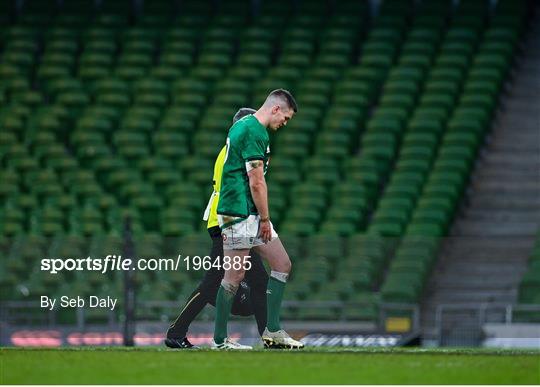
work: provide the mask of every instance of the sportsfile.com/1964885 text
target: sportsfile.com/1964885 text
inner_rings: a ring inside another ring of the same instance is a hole
[[[186,256],[178,255],[177,259],[171,258],[139,258],[137,259],[125,258],[120,255],[108,255],[102,258],[94,258],[90,257],[82,258],[45,258],[41,260],[41,265],[40,270],[45,271],[51,274],[56,274],[63,271],[97,271],[104,274],[110,271],[126,271],[131,270],[148,271],[207,270],[214,268],[228,270],[232,269],[239,270],[250,270],[251,266],[250,257],[228,256],[214,258],[209,256]]]

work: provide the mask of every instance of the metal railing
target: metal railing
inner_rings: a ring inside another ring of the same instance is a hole
[[[51,327],[59,325],[58,310],[43,310],[38,302],[32,301],[9,301],[0,303],[0,322],[11,324],[36,325]],[[300,310],[304,308],[317,309],[326,309],[330,308],[336,311],[335,322],[354,321],[346,318],[345,312],[350,308],[373,308],[374,303],[366,302],[322,301],[283,301],[283,309],[293,309]],[[391,316],[402,315],[411,316],[411,330],[419,329],[420,324],[420,309],[418,304],[386,303],[375,304],[377,311],[374,324],[378,330],[384,330],[386,319]],[[176,314],[181,306],[177,301],[138,301],[136,311],[147,316],[146,310],[157,308],[161,309],[171,316]],[[88,323],[88,312],[83,308],[72,309],[74,325],[83,330]],[[119,323],[118,312],[114,311],[107,311],[104,315],[107,321],[102,322],[103,325],[113,326]]]
[[[472,334],[480,334],[482,330],[482,326],[487,323],[494,322],[507,324],[511,324],[515,322],[515,314],[521,312],[539,312],[538,323],[540,323],[540,305],[533,304],[527,305],[523,304],[519,305],[492,303],[470,304],[463,303],[461,304],[443,304],[436,306],[435,325],[437,333],[437,341],[440,346],[445,342],[445,328],[451,331],[461,324],[461,329],[467,330]],[[463,317],[455,315],[461,312],[464,314],[469,314],[468,322],[473,324],[463,326]]]

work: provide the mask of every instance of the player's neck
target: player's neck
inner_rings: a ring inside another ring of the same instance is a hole
[[[267,128],[268,126],[268,122],[269,120],[267,116],[264,112],[259,109],[252,115],[258,120],[260,124]]]

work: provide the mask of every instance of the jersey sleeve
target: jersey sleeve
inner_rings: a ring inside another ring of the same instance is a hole
[[[244,161],[259,160],[264,160],[266,152],[268,146],[267,139],[259,131],[252,130],[248,130],[244,138],[244,145],[241,152]]]

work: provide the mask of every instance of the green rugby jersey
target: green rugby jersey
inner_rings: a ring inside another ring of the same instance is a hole
[[[269,146],[269,136],[265,127],[251,114],[237,121],[230,129],[227,140],[227,152],[223,169],[220,196],[217,213],[223,215],[236,216],[245,218],[249,216],[258,214],[257,210],[252,197],[245,162],[253,160],[263,160],[266,170],[270,151]]]

